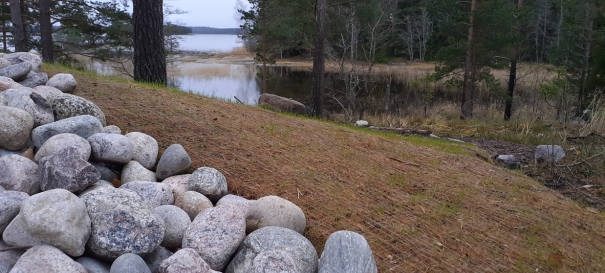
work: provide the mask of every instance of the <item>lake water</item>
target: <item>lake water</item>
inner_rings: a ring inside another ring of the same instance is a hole
[[[195,35],[178,35],[181,39],[179,49],[186,51],[215,51],[228,52],[238,47],[242,46],[239,38],[235,35],[223,35],[201,34],[197,34]]]

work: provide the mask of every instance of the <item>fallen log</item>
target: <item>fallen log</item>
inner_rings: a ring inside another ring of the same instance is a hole
[[[400,134],[410,134],[426,136],[430,136],[433,132],[429,130],[418,129],[412,128],[402,128],[382,127],[378,127],[370,126],[369,129],[374,130],[381,131],[392,132]]]

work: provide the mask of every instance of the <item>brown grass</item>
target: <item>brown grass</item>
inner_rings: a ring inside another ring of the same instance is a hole
[[[365,236],[373,250],[380,272],[605,272],[605,215],[592,212],[516,172],[502,169],[475,157],[476,147],[420,138],[375,133],[318,121],[282,115],[258,108],[226,102],[149,86],[117,81],[72,71],[79,83],[75,94],[92,100],[106,113],[108,123],[121,127],[124,133],[137,131],[153,135],[158,141],[162,150],[174,143],[181,143],[193,158],[193,167],[210,166],[218,169],[228,178],[230,192],[249,198],[257,198],[268,195],[278,195],[300,205],[307,217],[307,236],[320,253],[327,238],[332,232],[343,229],[356,231]],[[65,69],[46,65],[45,70],[53,74]]]

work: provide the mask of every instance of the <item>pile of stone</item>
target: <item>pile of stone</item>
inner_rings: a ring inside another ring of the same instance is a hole
[[[92,102],[67,93],[75,91],[76,83],[70,74],[58,74],[46,82],[39,80],[33,88],[16,82],[19,78],[0,77],[0,83],[9,83],[11,87],[0,91],[0,234],[0,272],[271,272],[377,272],[372,252],[364,237],[351,231],[339,231],[330,235],[320,258],[311,243],[302,235],[306,227],[306,219],[302,210],[290,201],[276,196],[266,196],[254,201],[229,194],[225,176],[214,168],[202,167],[187,175],[192,160],[183,146],[175,144],[168,147],[157,160],[159,153],[158,142],[151,136],[136,131],[122,136],[120,128],[107,125],[103,111]],[[0,64],[21,60],[7,67],[9,71],[17,70],[16,65],[29,67],[39,63],[39,59],[23,52],[18,58],[10,54],[0,58]]]

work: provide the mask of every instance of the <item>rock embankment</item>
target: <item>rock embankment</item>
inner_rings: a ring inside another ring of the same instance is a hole
[[[372,252],[363,236],[349,231],[336,232],[330,237],[320,258],[314,247],[303,235],[307,224],[304,212],[293,203],[277,196],[266,196],[254,201],[228,194],[228,181],[220,171],[210,167],[201,167],[189,174],[191,159],[185,148],[178,144],[171,145],[160,155],[157,140],[141,131],[122,135],[119,127],[107,125],[103,111],[92,102],[71,94],[78,88],[73,75],[58,74],[51,78],[41,71],[41,59],[31,52],[0,55],[0,234],[0,272],[208,272],[377,272]]]

